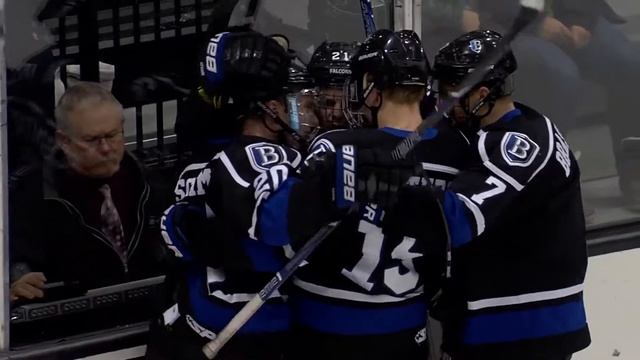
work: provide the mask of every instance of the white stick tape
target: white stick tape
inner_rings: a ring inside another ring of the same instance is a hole
[[[540,12],[544,11],[545,7],[545,0],[521,0],[520,2],[523,7],[534,9]]]

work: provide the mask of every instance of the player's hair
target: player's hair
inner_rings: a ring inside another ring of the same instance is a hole
[[[425,95],[425,88],[422,86],[395,86],[383,90],[383,99],[388,100],[395,103],[403,105],[408,105],[412,104],[419,103]]]

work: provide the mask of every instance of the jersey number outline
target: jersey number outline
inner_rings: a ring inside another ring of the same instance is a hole
[[[479,205],[483,205],[484,201],[494,196],[501,194],[506,191],[506,184],[494,176],[490,176],[485,182],[486,184],[495,186],[491,189],[477,194],[474,194],[470,199],[475,202]]]
[[[374,285],[370,280],[374,272],[379,267],[384,239],[384,235],[381,228],[369,222],[362,220],[359,225],[358,231],[364,234],[363,254],[361,258],[351,270],[344,267],[340,273],[366,290],[371,291]],[[407,270],[405,274],[401,274],[400,266],[395,266],[384,270],[384,284],[397,295],[405,293],[416,288],[419,282],[419,275],[415,270],[413,259],[422,256],[421,254],[409,251],[415,245],[416,239],[405,236],[400,244],[395,247],[391,254],[392,259],[401,261],[402,266]]]

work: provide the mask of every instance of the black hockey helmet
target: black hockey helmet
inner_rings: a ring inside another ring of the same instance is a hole
[[[368,74],[373,77],[372,86],[382,89],[394,86],[427,86],[429,80],[430,66],[419,38],[415,32],[408,30],[393,32],[389,30],[379,30],[368,38],[360,47],[352,61],[352,78],[358,87],[357,92],[360,102],[363,103],[366,96],[365,81],[364,76]]]
[[[252,115],[265,114],[275,120],[280,126],[282,130],[271,130],[275,132],[285,132],[291,135],[298,144],[302,145],[304,141],[291,125],[280,118],[276,112],[266,106],[266,102],[272,100],[279,100],[287,107],[286,95],[289,91],[290,66],[292,58],[281,42],[274,38],[266,36],[254,31],[242,31],[238,32],[226,32],[215,35],[209,40],[204,57],[200,64],[202,83],[200,91],[201,97],[211,102],[215,105],[224,105],[232,101],[235,108],[239,109],[241,119]]]
[[[248,105],[264,101],[276,99],[284,96],[287,90],[287,84],[289,77],[290,58],[285,49],[275,40],[254,31],[243,31],[241,32],[225,32],[214,35],[208,42],[205,53],[200,63],[200,71],[202,82],[201,89],[207,97],[216,97],[231,98],[235,104],[243,104]]]
[[[489,30],[479,30],[470,32],[461,36],[447,44],[441,49],[435,57],[434,66],[435,77],[440,81],[452,86],[456,86],[483,61],[487,54],[497,48],[498,44],[502,41],[503,37],[497,32]],[[503,83],[513,73],[517,70],[517,62],[513,52],[509,49],[505,55],[491,70],[485,77],[481,84],[498,82]]]
[[[397,32],[389,30],[379,30],[367,38],[354,56],[351,63],[352,71],[351,80],[346,91],[351,111],[355,114],[359,113],[365,104],[366,99],[374,87],[380,90],[398,86],[417,86],[426,88],[429,84],[431,68],[420,39],[416,33],[410,30],[404,30]],[[377,108],[370,108],[373,124],[377,123]]]
[[[461,36],[444,46],[436,55],[434,64],[435,76],[439,85],[439,96],[442,100],[447,97],[447,92],[452,91],[472,72],[478,67],[491,52],[496,50],[503,38],[499,33],[489,30],[471,31]],[[512,51],[508,47],[505,55],[494,65],[480,83],[475,86],[472,90],[484,87],[489,89],[488,94],[476,103],[470,104],[470,94],[460,99],[460,106],[463,113],[457,112],[455,107],[449,115],[459,124],[464,124],[474,130],[479,128],[481,119],[488,115],[494,107],[497,100],[511,94],[512,90],[512,83],[507,81],[517,68],[517,62]],[[482,108],[486,110],[481,113]]]
[[[289,68],[288,83],[288,92],[296,92],[305,89],[311,89],[315,87],[315,82],[313,78],[303,63],[296,61],[292,61]]]
[[[314,106],[319,122],[319,131],[323,131],[349,127],[361,127],[363,122],[360,116],[355,115],[348,111],[344,89],[351,76],[351,61],[360,44],[356,42],[349,43],[345,42],[329,42],[325,41],[315,50],[307,67],[317,86],[317,91]]]
[[[356,42],[351,43],[341,42],[323,42],[314,52],[309,62],[308,67],[309,72],[314,79],[317,85],[321,87],[343,87],[345,82],[349,80],[351,73],[351,60],[358,49],[359,44]]]

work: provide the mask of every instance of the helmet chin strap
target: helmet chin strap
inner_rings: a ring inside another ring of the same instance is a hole
[[[490,114],[493,110],[495,106],[496,101],[498,98],[498,92],[502,86],[500,82],[491,87],[489,92],[486,97],[481,100],[471,109],[469,109],[469,95],[465,96],[462,100],[463,101],[462,108],[469,121],[468,120],[468,125],[474,130],[479,130],[481,120]],[[487,104],[487,110],[483,113],[479,115],[479,111]]]
[[[372,124],[373,128],[378,128],[378,114],[381,106],[370,106],[366,104],[366,100],[367,98],[371,93],[374,87],[374,83],[372,81],[367,87],[363,93],[363,104],[366,108],[370,110],[372,119]],[[380,102],[378,103],[382,104],[382,92],[380,92]]]
[[[281,129],[272,129],[263,118],[263,122],[266,128],[270,131],[279,135],[286,133],[290,135],[298,144],[300,144],[301,148],[305,148],[306,144],[306,140],[298,133],[288,124],[280,118],[276,112],[267,106],[261,101],[259,101],[255,104],[264,112],[273,119],[280,125]]]

